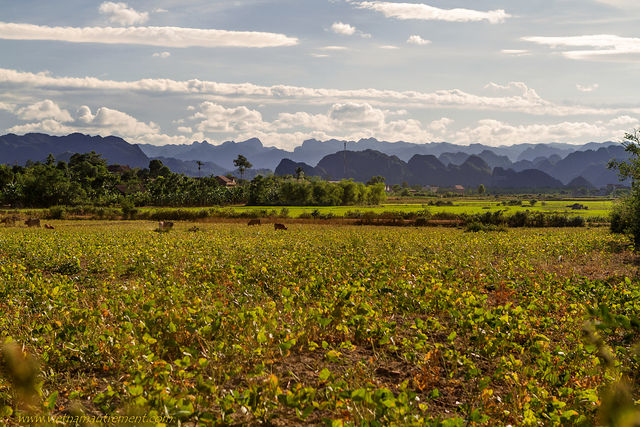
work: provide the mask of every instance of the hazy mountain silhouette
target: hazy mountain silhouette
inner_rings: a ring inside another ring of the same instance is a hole
[[[616,171],[606,168],[611,159],[625,160],[629,157],[620,144],[611,142],[574,145],[557,143],[545,144],[523,144],[495,147],[478,144],[463,146],[442,142],[421,144],[379,141],[373,138],[347,142],[347,152],[343,152],[345,142],[338,140],[320,141],[312,139],[291,151],[265,146],[256,137],[240,142],[228,141],[216,146],[205,141],[190,144],[157,146],[143,144],[133,145],[118,137],[89,136],[77,133],[61,137],[35,133],[20,136],[11,134],[0,137],[0,162],[7,164],[24,164],[29,160],[42,162],[50,153],[64,160],[73,154],[94,151],[102,155],[111,164],[124,164],[134,167],[147,167],[150,158],[160,158],[172,171],[192,176],[198,176],[197,161],[205,162],[200,171],[201,176],[227,173],[234,170],[233,160],[241,153],[253,164],[253,172],[247,172],[247,179],[256,173],[267,174],[273,169],[278,174],[295,174],[296,167],[302,167],[306,175],[329,176],[336,180],[345,177],[366,181],[376,175],[384,175],[389,183],[412,183],[438,185],[491,185],[497,183],[504,186],[505,179],[519,179],[517,187],[531,179],[530,187],[539,184],[557,185],[543,176],[527,171],[536,170],[565,184],[580,176],[596,187],[619,183]],[[506,174],[510,170],[519,175]],[[501,169],[493,179],[497,168]],[[345,154],[347,170],[345,174]]]
[[[296,175],[296,171],[300,166],[305,176],[313,176],[326,177],[328,173],[321,168],[317,167],[313,167],[303,162],[295,162],[291,160],[287,159],[283,159],[275,169],[274,174],[278,176],[292,175]]]
[[[240,142],[228,141],[218,145],[211,144],[206,141],[202,142],[195,142],[189,145],[173,145],[157,146],[145,144],[139,144],[139,147],[150,157],[172,157],[180,160],[191,161],[200,161],[211,162],[229,170],[234,168],[233,162],[240,154],[245,156],[252,164],[254,168],[264,168],[273,170],[282,158],[288,157],[292,153],[273,147],[265,147],[259,139],[253,138]]]
[[[48,155],[70,157],[69,153],[86,153],[92,151],[102,155],[109,164],[117,164],[128,165],[132,167],[148,167],[149,159],[138,146],[127,143],[124,139],[113,136],[104,137],[98,136],[92,136],[76,133],[65,136],[54,136],[38,133],[29,133],[22,136],[11,134],[0,136],[0,163],[24,165],[28,161],[44,161]]]
[[[293,175],[297,167],[302,167],[306,175],[317,175],[336,180],[347,178],[366,183],[372,176],[381,175],[385,177],[385,182],[390,185],[403,183],[449,187],[457,185],[474,188],[481,184],[491,187],[512,188],[563,188],[562,182],[539,170],[526,170],[519,172],[498,167],[492,169],[486,161],[479,156],[471,155],[460,165],[451,164],[446,165],[433,155],[415,155],[406,163],[396,156],[392,156],[373,150],[340,152],[328,155],[321,159],[316,168],[305,163],[284,159],[276,169],[276,175]]]
[[[168,157],[155,157],[151,159],[158,159],[173,172],[183,174],[189,176],[197,176],[224,175],[228,173],[228,170],[212,162],[204,162],[203,161],[199,171],[197,161],[186,161]]]

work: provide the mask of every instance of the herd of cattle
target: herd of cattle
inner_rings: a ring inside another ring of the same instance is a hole
[[[7,226],[13,226],[21,219],[17,216],[8,216],[0,219],[0,224]],[[35,227],[42,227],[40,219],[36,218],[29,218],[23,222],[28,228]],[[44,224],[44,229],[56,229],[53,225],[48,224]]]
[[[15,216],[8,216],[0,219],[0,224],[4,224],[6,226],[13,226],[16,222],[20,221],[20,217],[13,215]],[[167,232],[173,228],[174,224],[173,222],[165,221],[160,221],[156,230],[159,231]],[[28,227],[41,227],[41,220],[38,218],[29,218],[23,222]],[[249,226],[257,225],[261,225],[261,219],[250,219],[247,224]],[[287,228],[284,224],[278,223],[274,223],[274,230],[287,230]],[[54,229],[54,226],[48,224],[44,224],[44,229]]]
[[[257,225],[261,225],[261,220],[259,219],[252,219],[248,221],[247,225],[250,226]],[[274,229],[277,230],[287,230],[287,228],[284,224],[278,223],[274,223]]]
[[[166,232],[172,229],[174,224],[173,222],[164,221],[160,221],[158,225],[157,231],[162,231]],[[250,219],[247,224],[248,226],[261,225],[261,219]],[[274,230],[287,230],[287,228],[284,224],[278,223],[274,223]],[[197,230],[191,229],[189,231],[195,231]]]

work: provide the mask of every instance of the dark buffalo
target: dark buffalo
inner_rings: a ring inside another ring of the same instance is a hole
[[[261,225],[261,220],[259,219],[250,219],[247,224],[248,226],[257,225]]]
[[[25,224],[29,227],[39,227],[41,226],[40,221],[40,219],[36,218],[30,218],[25,221]]]
[[[277,230],[287,230],[287,228],[284,224],[278,223],[274,223],[274,229]]]
[[[13,226],[18,218],[14,216],[7,216],[9,217],[5,217],[0,220],[0,224],[3,224],[7,226]]]

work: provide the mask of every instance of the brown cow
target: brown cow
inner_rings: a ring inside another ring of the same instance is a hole
[[[287,230],[287,228],[284,224],[278,223],[274,223],[274,230]]]
[[[261,225],[261,220],[259,219],[250,219],[247,224],[248,226],[257,225]]]
[[[0,220],[0,224],[4,224],[7,226],[12,226],[15,224],[16,218],[15,216],[7,216],[9,217],[5,217]]]
[[[55,227],[51,225],[47,224],[45,224],[44,227],[45,229],[49,229],[51,230],[55,229]]]
[[[174,224],[173,222],[164,221],[160,221],[158,227],[158,231],[167,231],[171,230]]]
[[[36,218],[30,218],[25,221],[25,224],[29,227],[39,227],[41,226],[40,221],[40,219]]]

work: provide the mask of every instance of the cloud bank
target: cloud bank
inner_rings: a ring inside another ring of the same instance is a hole
[[[425,4],[415,3],[397,3],[378,1],[364,1],[353,3],[357,8],[377,11],[389,18],[394,18],[402,20],[429,20],[453,22],[471,22],[486,21],[492,24],[502,23],[511,16],[503,10],[481,11],[461,8],[449,9],[443,9]]]
[[[557,37],[537,36],[523,37],[522,40],[550,47],[555,49],[560,48],[586,48],[588,49],[562,50],[561,52],[565,57],[576,60],[595,60],[617,56],[621,57],[628,56],[633,56],[636,60],[640,54],[640,38],[621,37],[616,35],[604,34],[598,35],[564,36]]]
[[[0,22],[0,39],[21,40],[46,40],[79,43],[129,44],[184,48],[197,46],[210,48],[221,47],[243,47],[258,48],[292,46],[298,44],[298,39],[277,33],[199,29],[175,27],[55,27],[27,24]]]
[[[348,90],[291,86],[284,85],[262,86],[249,83],[235,84],[196,80],[179,81],[168,79],[145,79],[134,81],[122,81],[104,80],[93,77],[54,77],[45,73],[30,73],[0,68],[0,84],[10,87],[29,88],[64,91],[69,90],[132,92],[151,94],[178,94],[189,96],[215,98],[225,102],[267,103],[278,104],[294,101],[302,103],[325,104],[352,102],[366,102],[374,105],[394,107],[402,106],[423,109],[458,109],[520,112],[535,115],[559,116],[616,114],[621,112],[632,113],[640,113],[640,108],[631,107],[609,108],[600,108],[578,105],[559,105],[541,98],[536,91],[519,82],[510,83],[507,87],[493,84],[493,89],[503,87],[510,90],[501,96],[488,96],[472,94],[458,89],[439,90],[434,92],[400,91],[373,89],[362,89]]]
[[[601,139],[612,140],[627,130],[640,124],[637,118],[626,115],[619,115],[608,120],[584,121],[564,121],[553,123],[518,125],[494,119],[482,119],[470,125],[454,128],[455,121],[447,116],[426,123],[412,118],[399,118],[408,114],[407,110],[392,110],[382,109],[368,103],[351,102],[333,103],[322,113],[296,112],[280,112],[273,120],[266,120],[259,110],[244,105],[232,107],[209,101],[204,101],[181,112],[188,115],[176,121],[183,124],[176,129],[179,135],[167,135],[155,122],[144,122],[124,112],[106,107],[99,107],[93,112],[87,105],[81,105],[73,116],[51,100],[45,100],[17,109],[13,114],[29,122],[11,127],[8,132],[16,133],[39,132],[61,135],[77,132],[93,134],[120,136],[133,143],[147,143],[157,145],[183,143],[206,139],[212,142],[231,139],[242,140],[257,136],[267,145],[291,150],[306,139],[313,138],[324,140],[331,138],[353,140],[372,137],[382,140],[395,141],[400,140],[419,143],[444,140],[461,144],[482,143],[494,146],[527,142],[574,141]]]

